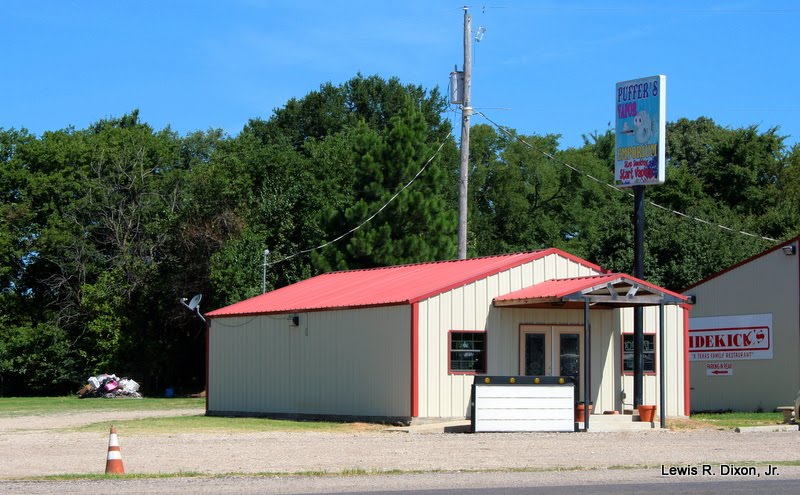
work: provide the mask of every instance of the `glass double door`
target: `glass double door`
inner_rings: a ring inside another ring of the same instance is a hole
[[[582,373],[583,334],[583,327],[575,326],[549,325],[522,325],[520,332],[520,375],[550,376],[570,376],[575,380],[576,388],[580,390],[580,377]]]

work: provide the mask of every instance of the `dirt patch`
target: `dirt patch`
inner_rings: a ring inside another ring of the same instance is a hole
[[[667,425],[670,430],[676,431],[680,431],[704,429],[720,429],[719,427],[710,422],[687,418],[675,418],[668,421]]]

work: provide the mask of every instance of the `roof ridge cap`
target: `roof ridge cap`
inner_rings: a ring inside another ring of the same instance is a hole
[[[359,268],[344,270],[336,270],[320,274],[319,276],[343,273],[349,273],[393,269],[416,266],[440,264],[464,262],[476,260],[483,260],[491,258],[501,258],[538,253],[548,250],[546,249],[537,249],[539,250],[526,251],[511,253],[488,255],[470,258],[462,259],[439,260],[419,262],[367,268]]]

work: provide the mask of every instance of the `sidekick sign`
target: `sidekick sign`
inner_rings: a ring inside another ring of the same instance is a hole
[[[630,187],[642,185],[662,184],[665,180],[666,93],[666,76],[659,75],[616,83],[615,111],[616,116],[615,153],[615,185],[622,187]]]
[[[774,346],[772,327],[772,314],[745,315],[689,318],[689,355],[690,361],[744,360],[772,359]]]

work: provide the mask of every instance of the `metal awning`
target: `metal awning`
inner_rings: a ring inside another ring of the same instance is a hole
[[[686,303],[686,297],[627,274],[613,273],[600,275],[562,279],[553,279],[495,298],[494,307],[559,307],[568,306],[576,308],[582,307],[587,300],[594,307],[620,307],[670,305]]]
[[[493,302],[495,307],[537,308],[546,308],[557,307],[575,309],[582,308],[584,312],[584,349],[591,349],[590,308],[613,308],[643,306],[659,306],[659,354],[659,388],[661,420],[661,427],[666,428],[665,409],[666,405],[665,388],[665,359],[663,342],[665,342],[665,322],[664,305],[680,305],[688,301],[686,297],[629,275],[617,273],[610,273],[600,275],[550,280],[504,295],[496,297]],[[591,378],[591,351],[584,353],[584,404],[590,404]],[[588,431],[590,415],[585,416],[584,429]]]

